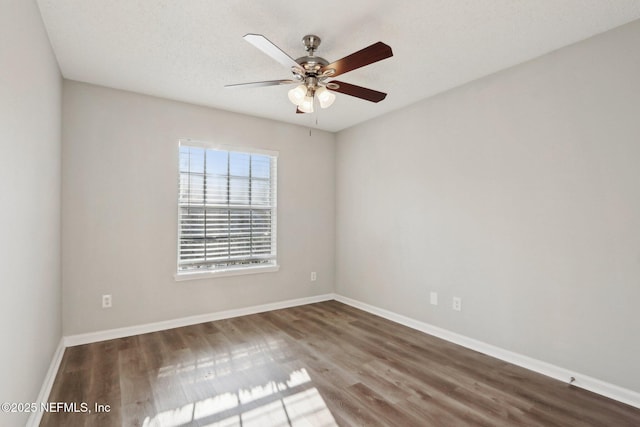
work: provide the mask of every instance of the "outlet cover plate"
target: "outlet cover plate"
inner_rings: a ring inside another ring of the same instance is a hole
[[[102,308],[111,308],[112,306],[112,296],[110,295],[102,295]]]
[[[453,297],[453,301],[452,306],[453,310],[457,311],[461,311],[462,305],[462,301],[460,297]]]
[[[430,292],[430,304],[434,305],[438,305],[438,293],[436,292]]]

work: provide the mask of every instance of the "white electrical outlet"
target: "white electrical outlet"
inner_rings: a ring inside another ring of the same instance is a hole
[[[457,311],[461,311],[462,305],[462,301],[460,297],[453,297],[453,302],[452,306],[453,310]]]
[[[317,280],[317,276],[316,272],[311,272],[310,280],[312,281],[316,281]]]
[[[107,294],[108,295],[102,295],[102,308],[111,308],[112,306],[112,296]]]
[[[430,304],[434,305],[438,305],[438,296],[437,292],[430,292]]]

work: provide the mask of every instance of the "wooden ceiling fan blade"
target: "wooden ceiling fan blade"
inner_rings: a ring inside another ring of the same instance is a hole
[[[244,39],[263,52],[281,64],[289,68],[292,67],[300,68],[300,65],[292,58],[264,36],[259,34],[252,34],[250,33],[243,36]]]
[[[386,93],[377,91],[363,87],[351,84],[338,81],[331,81],[327,86],[328,89],[337,92],[359,98],[376,103],[381,101],[385,99],[387,95]]]
[[[334,69],[335,71],[331,76],[336,76],[365,66],[393,56],[393,53],[391,47],[381,42],[377,42],[359,51],[353,53],[345,57],[323,67],[320,71],[323,72],[327,70]]]
[[[260,87],[280,85],[285,85],[290,84],[301,83],[297,80],[273,80],[271,81],[264,81],[254,82],[235,84],[225,85],[224,88],[241,88]]]

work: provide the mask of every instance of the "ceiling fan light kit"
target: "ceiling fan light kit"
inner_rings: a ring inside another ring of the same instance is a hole
[[[295,60],[261,34],[245,34],[244,39],[280,63],[290,68],[294,79],[265,81],[240,84],[227,85],[226,88],[251,87],[257,87],[299,83],[296,87],[288,91],[288,98],[296,107],[296,113],[314,113],[314,102],[316,97],[321,108],[328,108],[334,103],[336,96],[333,92],[337,92],[352,96],[372,102],[379,102],[386,97],[386,93],[342,82],[325,80],[384,59],[393,56],[391,48],[382,42],[378,42],[332,63],[314,54],[321,42],[320,36],[312,35],[306,35],[302,40],[308,54]]]
[[[302,84],[288,91],[288,97],[291,102],[299,108],[299,110],[305,113],[310,113],[314,112],[313,105],[314,107],[314,98],[318,99],[321,108],[325,109],[331,106],[335,100],[336,96],[328,90],[326,86],[320,85],[309,87],[304,84]]]

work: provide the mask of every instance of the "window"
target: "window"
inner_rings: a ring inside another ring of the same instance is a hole
[[[277,153],[263,150],[242,149],[181,139],[179,146],[179,158],[178,273],[175,279],[194,277],[194,273],[246,273],[277,269],[276,252],[276,213]]]

